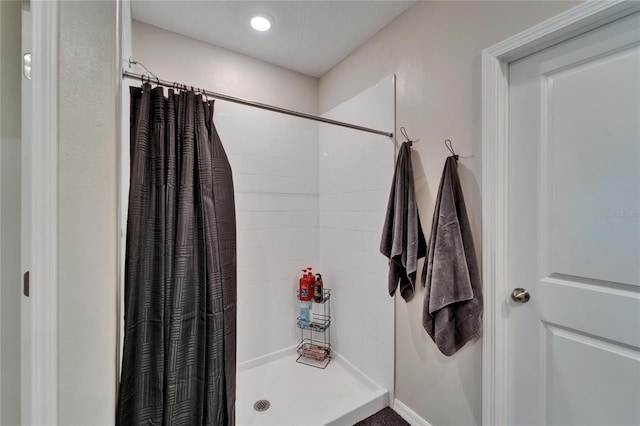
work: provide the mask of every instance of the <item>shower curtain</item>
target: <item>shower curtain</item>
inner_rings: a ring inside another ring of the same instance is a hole
[[[152,88],[146,83],[143,88],[131,87],[131,168],[125,266],[125,326],[122,370],[118,399],[117,424],[122,425],[235,425],[236,313],[236,241],[234,191],[230,166],[213,122],[213,103],[190,91],[175,93],[171,89],[166,99],[161,87]]]

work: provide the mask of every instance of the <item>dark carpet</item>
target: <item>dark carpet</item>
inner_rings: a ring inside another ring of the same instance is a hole
[[[362,421],[357,423],[353,426],[409,426],[409,423],[407,422],[398,414],[389,407],[387,407],[382,410],[367,418]]]

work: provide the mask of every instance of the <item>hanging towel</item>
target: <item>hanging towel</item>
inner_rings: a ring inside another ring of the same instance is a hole
[[[401,296],[408,302],[414,295],[418,259],[426,256],[426,241],[421,227],[415,195],[411,157],[410,142],[405,142],[401,146],[397,161],[388,203],[380,247],[380,252],[389,259],[389,277],[388,282],[389,294],[393,296],[399,284]]]
[[[426,267],[423,271],[423,282],[426,286],[423,313],[423,325],[442,353],[448,356],[452,355],[470,340],[481,334],[483,305],[479,270],[472,235],[457,171],[457,160],[455,156],[449,156],[446,161],[438,191],[428,248]]]

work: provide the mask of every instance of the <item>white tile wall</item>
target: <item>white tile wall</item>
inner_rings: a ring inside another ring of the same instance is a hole
[[[295,323],[299,307],[294,298],[299,269],[309,266],[317,266],[318,250],[318,123],[234,104],[217,102],[214,120],[233,169],[237,222],[238,270],[238,363],[295,344],[300,336]]]
[[[378,250],[394,162],[394,145],[388,138],[223,102],[216,104],[215,122],[233,169],[236,198],[238,265],[238,363],[296,344],[300,335],[295,323],[299,308],[295,295],[300,269],[309,266],[322,273],[326,287],[333,289],[332,343],[337,351],[387,389],[393,389],[394,359],[394,304],[387,292],[387,263]],[[390,131],[394,130],[394,77],[388,78],[324,115],[333,118]]]
[[[334,348],[365,373],[387,389],[393,389],[394,371],[394,303],[387,290],[387,261],[379,252],[380,239],[393,171],[395,154],[393,142],[389,138],[343,128],[321,124],[319,131],[319,272],[323,273],[325,285],[333,290],[333,308],[332,335]],[[394,105],[395,93],[393,77],[390,76],[371,88],[331,110],[324,116],[389,131],[394,130]]]

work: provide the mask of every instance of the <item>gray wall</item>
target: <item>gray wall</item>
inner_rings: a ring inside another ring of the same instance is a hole
[[[116,302],[117,298],[116,285],[116,216],[116,109],[116,1],[65,1],[60,3],[59,126],[59,325],[59,417],[61,425],[107,425],[114,424],[116,380]]]
[[[0,205],[0,272],[0,325],[1,352],[0,357],[0,396],[0,424],[5,425],[21,424],[20,400],[21,388],[20,362],[21,350],[21,262],[21,69],[21,1],[0,1],[0,134],[1,138],[0,153],[0,192],[1,196]]]
[[[132,39],[134,59],[143,63],[151,70],[156,72],[162,79],[181,82],[214,91],[308,113],[317,113],[318,99],[318,82],[315,78],[252,58],[138,21],[133,21]],[[141,68],[136,68],[134,72],[140,72]],[[149,2],[148,7],[153,7],[153,3]]]
[[[391,73],[397,74],[397,92],[396,96],[397,126],[405,126],[411,137],[421,139],[414,147],[413,160],[417,195],[424,231],[429,232],[435,199],[444,161],[449,154],[443,143],[443,139],[450,138],[457,153],[461,156],[459,171],[474,235],[477,254],[481,255],[481,50],[577,4],[573,2],[503,2],[493,1],[461,2],[457,1],[431,2],[417,3],[321,78],[319,86],[320,112],[324,112]],[[421,287],[412,301],[408,303],[396,297],[395,397],[433,425],[481,425],[482,345],[480,340],[471,343],[449,359],[440,353],[421,326],[422,307],[424,291]]]

